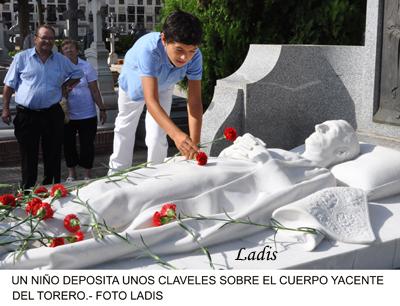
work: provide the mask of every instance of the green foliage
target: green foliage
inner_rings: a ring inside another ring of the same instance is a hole
[[[23,50],[11,50],[9,51],[8,52],[8,56],[13,57],[18,53],[22,51]]]
[[[61,50],[61,46],[63,41],[62,39],[57,39],[54,41],[54,45],[59,49],[57,50]]]
[[[366,0],[306,0],[302,1],[294,0],[244,0],[240,1],[232,0],[165,0],[162,12],[162,20],[177,8],[193,13],[202,21],[204,34],[203,43],[201,47],[203,55],[203,98],[206,106],[211,101],[216,80],[228,76],[238,69],[246,56],[250,44],[322,44],[345,45],[359,45],[363,44],[365,21]]]
[[[279,1],[273,0],[268,0],[268,5],[266,19],[268,23],[265,27],[267,39],[268,43],[289,44],[310,44],[333,45],[363,45],[365,25],[366,0],[309,0],[300,2],[295,0],[287,1],[283,4]]]
[[[135,41],[135,39],[133,35],[119,35],[118,39],[115,43],[115,52],[119,55],[125,54],[127,51],[128,50],[131,48]]]

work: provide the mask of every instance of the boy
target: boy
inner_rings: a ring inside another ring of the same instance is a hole
[[[202,33],[201,23],[194,15],[181,11],[177,11],[168,16],[165,22],[161,33],[156,32],[147,34],[140,38],[126,54],[119,81],[118,115],[115,122],[113,153],[110,157],[109,165],[110,169],[109,174],[125,169],[131,166],[137,125],[145,102],[147,107],[146,124],[146,144],[148,148],[148,161],[154,164],[161,163],[167,156],[168,143],[166,137],[166,133],[170,136],[181,153],[188,159],[193,159],[199,149],[196,144],[199,143],[203,111],[201,96],[202,57],[199,47],[201,41]],[[190,137],[178,128],[169,117],[171,107],[173,87],[186,76],[188,80],[188,114]]]

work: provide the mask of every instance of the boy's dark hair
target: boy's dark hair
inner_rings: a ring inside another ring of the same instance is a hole
[[[162,31],[165,37],[168,42],[177,42],[189,45],[200,45],[202,38],[202,28],[200,20],[196,17],[186,12],[178,10],[169,15],[166,19],[163,25]]]

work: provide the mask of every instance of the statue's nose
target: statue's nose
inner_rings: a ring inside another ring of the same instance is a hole
[[[328,126],[327,126],[324,124],[319,124],[317,125],[316,126],[316,131],[321,133],[325,133],[329,130]]]

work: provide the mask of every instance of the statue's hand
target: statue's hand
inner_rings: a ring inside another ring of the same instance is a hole
[[[219,157],[237,159],[255,161],[265,161],[269,155],[264,153],[268,152],[267,151],[265,144],[262,140],[248,133],[247,133],[242,136],[238,137],[231,146],[225,149],[220,153]],[[265,154],[265,158],[261,156]]]

